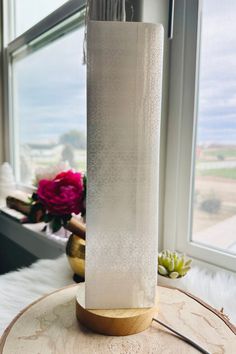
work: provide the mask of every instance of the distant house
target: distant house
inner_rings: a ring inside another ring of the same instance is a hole
[[[29,143],[27,145],[30,150],[30,156],[35,159],[44,157],[42,158],[49,160],[55,160],[55,158],[59,157],[61,154],[63,147],[63,145],[59,145],[54,143],[51,144],[47,143],[40,143],[42,144],[36,143]]]

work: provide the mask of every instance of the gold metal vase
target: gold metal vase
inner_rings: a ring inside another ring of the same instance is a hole
[[[72,269],[76,275],[83,279],[84,279],[85,273],[85,240],[79,236],[75,234],[71,234],[71,235],[68,240],[66,247],[66,252],[69,263]]]

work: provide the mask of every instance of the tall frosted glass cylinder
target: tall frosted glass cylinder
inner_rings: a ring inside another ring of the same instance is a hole
[[[86,253],[86,267],[85,272],[86,286],[85,299],[86,307],[91,309],[134,308],[150,307],[154,305],[157,280],[158,226],[159,147],[160,133],[163,39],[163,29],[161,25],[141,23],[90,21],[88,25],[87,50],[88,59],[87,74],[88,151],[88,169]]]

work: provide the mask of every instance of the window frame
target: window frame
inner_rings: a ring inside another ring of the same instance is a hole
[[[169,92],[169,111],[168,118],[165,181],[164,220],[162,240],[164,248],[175,249],[180,252],[185,252],[195,258],[227,269],[236,271],[236,257],[225,252],[208,247],[189,240],[191,226],[190,221],[192,214],[190,207],[191,203],[191,195],[194,187],[192,175],[194,160],[194,150],[197,100],[195,96],[195,92],[198,85],[198,50],[200,37],[198,24],[201,19],[201,8],[202,0],[178,0],[175,4],[174,37],[170,43]],[[10,162],[14,167],[14,139],[12,107],[9,92],[11,88],[10,66],[9,59],[13,52],[21,48],[85,8],[87,0],[70,0],[18,37],[13,40],[7,45],[6,37],[13,33],[13,29],[4,20],[9,13],[13,15],[14,11],[9,0],[2,0],[1,5],[4,11],[0,23],[4,38],[2,45],[2,78],[1,82],[3,94],[2,116],[3,130],[3,159]],[[18,185],[18,188],[29,190],[26,186]]]
[[[236,271],[236,257],[224,251],[209,247],[191,240],[192,220],[192,197],[194,189],[194,181],[193,168],[195,164],[195,152],[196,132],[198,99],[196,94],[198,87],[199,64],[200,33],[202,10],[202,0],[177,0],[175,8],[174,35],[171,45],[170,68],[169,107],[168,126],[167,149],[166,175],[165,198],[164,243],[165,248],[175,249],[180,252],[184,252],[197,259],[231,270]]]
[[[10,16],[14,16],[13,1],[15,0],[2,0],[3,12],[2,11],[3,33],[2,64],[3,70],[2,84],[3,88],[3,108],[2,112],[3,130],[3,160],[7,161],[12,165],[15,175],[17,171],[16,151],[17,147],[16,127],[15,125],[13,113],[13,95],[11,95],[13,87],[11,66],[13,55],[19,51],[24,50],[29,43],[36,42],[43,36],[45,36],[41,42],[41,46],[46,45],[48,41],[47,34],[48,32],[51,41],[53,35],[56,39],[60,34],[67,30],[68,32],[74,28],[81,26],[76,16],[86,9],[86,0],[71,0],[59,7],[54,11],[34,25],[21,35],[10,41],[8,39],[13,37],[14,29],[11,23],[6,20]],[[17,183],[17,188],[27,191],[32,191],[33,187],[21,183]]]

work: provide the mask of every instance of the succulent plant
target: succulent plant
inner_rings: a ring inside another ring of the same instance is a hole
[[[184,255],[180,255],[176,252],[172,252],[168,250],[163,250],[165,251],[160,252],[158,256],[158,273],[163,276],[168,277],[172,279],[176,279],[184,276],[190,269],[192,260],[190,259],[186,259]]]

